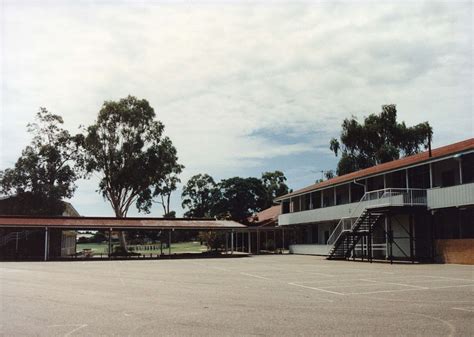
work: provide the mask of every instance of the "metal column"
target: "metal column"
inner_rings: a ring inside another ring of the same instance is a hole
[[[249,229],[248,234],[248,252],[249,254],[253,253],[251,251],[251,233]]]
[[[232,229],[231,234],[231,254],[233,254],[234,250],[234,232]]]
[[[172,230],[169,230],[168,235],[168,250],[170,256],[171,254],[171,240]]]
[[[44,261],[47,261],[48,259],[49,241],[49,236],[48,227],[45,227],[45,231],[44,248]]]
[[[391,213],[387,214],[388,222],[388,228],[389,244],[389,253],[390,263],[393,264],[393,235],[391,222],[391,218],[390,214]]]
[[[415,261],[414,252],[414,247],[413,226],[413,216],[411,213],[409,216],[409,228],[410,246],[410,258],[412,263],[416,262]]]
[[[112,255],[111,256],[112,252],[112,228],[109,228],[109,234],[108,247],[109,259],[111,259]]]
[[[285,241],[284,228],[280,229],[282,230],[282,246],[284,252],[285,249]]]
[[[257,255],[260,254],[260,233],[257,227],[257,247],[256,245],[257,250],[256,253]]]
[[[225,233],[225,254],[228,254],[228,242],[229,236],[227,230]]]

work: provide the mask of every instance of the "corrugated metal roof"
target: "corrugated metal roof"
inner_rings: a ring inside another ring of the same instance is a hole
[[[308,192],[325,188],[335,185],[351,181],[355,179],[360,179],[390,171],[422,163],[463,152],[470,150],[474,150],[474,138],[472,138],[432,150],[432,154],[431,158],[428,151],[413,155],[389,162],[381,164],[368,168],[330,179],[295,191],[286,195],[276,198],[275,201],[280,201],[289,197],[302,194]]]
[[[202,219],[174,219],[152,218],[124,218],[102,217],[43,217],[21,216],[0,216],[0,227],[45,227],[69,229],[78,229],[87,228],[92,229],[111,228],[118,229],[122,228],[127,229],[213,229],[221,229],[246,228],[246,226],[234,221],[224,220]]]

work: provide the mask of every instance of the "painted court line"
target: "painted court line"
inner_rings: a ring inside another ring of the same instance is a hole
[[[316,272],[306,271],[296,270],[295,272],[299,273],[315,275],[318,275],[330,277],[335,277],[335,275],[331,274],[322,273]]]
[[[62,325],[50,325],[47,327],[76,327],[65,334],[64,337],[70,336],[70,335],[79,330],[83,328],[89,326],[86,324],[66,324]]]
[[[420,286],[405,284],[402,283],[388,282],[369,279],[361,279],[361,281],[363,281],[375,283],[385,284],[396,285],[400,286],[411,287],[421,289],[429,289],[428,287],[424,287]]]
[[[474,308],[462,308],[454,307],[451,309],[465,311],[469,312],[473,312],[474,314]]]
[[[211,266],[203,264],[197,263],[192,263],[195,265],[206,268],[211,269],[223,271],[229,272],[230,270],[224,268],[213,266]]]
[[[348,293],[351,295],[363,295],[368,294],[387,293],[395,292],[412,291],[420,291],[433,290],[451,288],[456,288],[470,286],[474,286],[474,284],[471,284],[467,285],[456,285],[452,286],[434,287],[422,289],[414,288],[416,289],[409,289],[389,290],[385,290],[369,292],[368,292]]]
[[[289,282],[288,284],[294,286],[310,289],[323,292],[329,293],[337,295],[345,295],[344,293],[336,292],[323,289],[319,288],[312,287],[299,284],[293,282]]]
[[[473,279],[466,279],[456,278],[440,276],[426,276],[424,277],[433,278],[438,278],[442,279],[453,280],[466,281],[470,282],[474,281]]]
[[[262,279],[268,280],[272,280],[272,279],[265,277],[253,274],[242,272],[239,273],[242,275],[243,275],[252,277]]]

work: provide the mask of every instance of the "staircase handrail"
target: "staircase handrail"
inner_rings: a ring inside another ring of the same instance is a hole
[[[402,205],[426,205],[426,189],[412,188],[386,188],[367,192],[366,191],[359,201],[355,208],[351,211],[349,216],[341,218],[333,231],[327,241],[327,245],[333,245],[339,238],[343,232],[352,231],[358,219],[363,212],[358,213],[361,207],[366,206],[363,202],[374,200],[379,200],[387,198],[391,198],[387,204],[391,204],[394,197],[401,195],[403,199]],[[350,223],[350,228],[346,227],[348,222]],[[354,221],[349,220],[355,218],[357,219]],[[385,204],[376,204],[378,206]],[[408,199],[406,203],[404,199]]]

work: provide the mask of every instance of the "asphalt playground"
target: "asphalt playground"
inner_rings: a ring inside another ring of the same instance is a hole
[[[320,257],[289,255],[269,255],[235,258],[120,261],[28,262],[0,262],[0,335],[7,336],[441,336],[474,336],[474,267],[465,265],[368,263],[343,261],[328,261]]]

